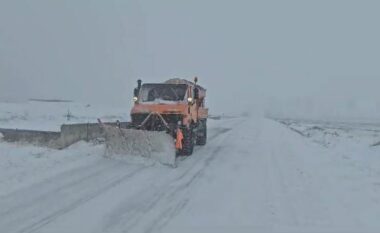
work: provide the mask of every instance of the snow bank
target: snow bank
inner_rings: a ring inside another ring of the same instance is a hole
[[[309,138],[313,141],[326,147],[337,147],[348,144],[355,145],[353,144],[361,145],[366,147],[380,141],[380,122],[357,122],[355,121],[351,122],[347,121],[341,122],[332,121],[314,120],[309,120],[301,119],[295,120],[287,119],[285,120],[278,120],[283,124],[287,126],[290,129],[305,137]]]

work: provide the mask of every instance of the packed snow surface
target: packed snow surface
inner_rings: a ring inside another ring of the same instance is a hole
[[[352,127],[334,130],[323,124],[299,121],[283,122],[255,117],[209,120],[208,145],[196,148],[193,156],[177,158],[177,167],[173,168],[156,163],[140,163],[104,157],[105,146],[101,144],[79,143],[60,151],[19,144],[0,143],[0,232],[39,232],[43,233],[96,232],[243,232],[380,232],[380,152],[380,147],[369,145],[380,140],[377,133],[365,133]],[[321,130],[327,132],[325,139]]]

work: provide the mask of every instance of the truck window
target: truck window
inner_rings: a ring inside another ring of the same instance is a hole
[[[174,84],[146,84],[142,86],[142,87],[140,95],[140,100],[143,102],[149,102],[170,101],[176,102],[180,101],[183,101],[185,97],[186,93],[187,86],[183,84],[176,85]]]

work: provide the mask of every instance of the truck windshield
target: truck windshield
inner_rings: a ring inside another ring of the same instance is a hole
[[[143,102],[150,102],[175,101],[175,102],[184,100],[186,94],[187,86],[186,84],[144,84],[142,87],[140,94],[140,100]]]

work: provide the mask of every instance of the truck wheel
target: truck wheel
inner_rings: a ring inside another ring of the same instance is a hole
[[[193,153],[194,145],[194,136],[193,131],[190,127],[190,129],[184,128],[183,130],[182,128],[183,136],[184,136],[183,141],[182,149],[180,153],[182,155],[188,156],[192,154]]]
[[[202,145],[200,146],[206,145],[207,141],[207,125],[206,121],[202,121],[200,127],[197,137],[196,141],[196,145]]]

